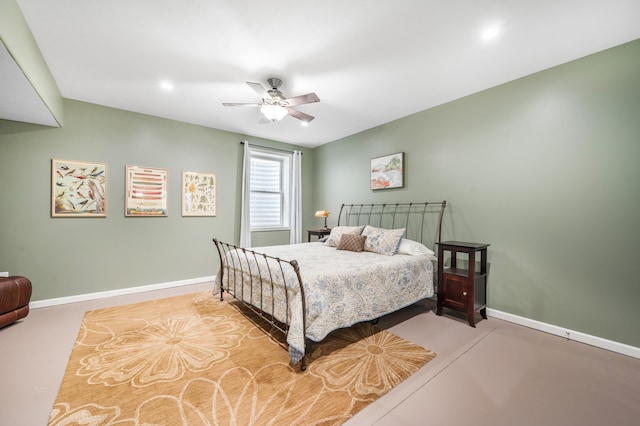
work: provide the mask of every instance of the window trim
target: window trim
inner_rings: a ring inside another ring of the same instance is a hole
[[[250,159],[259,158],[269,160],[275,160],[281,163],[280,181],[281,189],[281,197],[280,204],[281,210],[280,225],[274,226],[254,226],[252,222],[250,212],[250,226],[251,232],[282,231],[290,231],[290,217],[289,210],[291,199],[291,186],[293,153],[282,152],[273,150],[266,148],[260,148],[250,147]],[[253,206],[253,200],[251,200],[249,205]],[[253,182],[253,177],[251,174],[250,181]],[[255,193],[250,189],[250,194]]]

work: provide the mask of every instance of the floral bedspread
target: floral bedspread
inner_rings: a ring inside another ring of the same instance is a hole
[[[414,303],[419,300],[433,296],[434,262],[436,258],[429,255],[414,256],[399,254],[390,256],[367,252],[355,252],[339,250],[319,242],[256,248],[254,251],[287,260],[296,260],[299,265],[300,275],[303,283],[306,303],[306,337],[317,342],[325,338],[331,331],[382,316]],[[225,288],[235,285],[234,296],[262,309],[281,321],[289,324],[287,339],[291,361],[296,364],[304,354],[303,314],[299,285],[295,271],[288,265],[281,270],[275,260],[269,260],[270,272],[265,259],[231,254],[232,258],[227,260],[223,276]],[[273,289],[260,290],[258,286],[260,275],[264,281],[271,280],[275,283]],[[241,278],[239,270],[252,272]],[[285,298],[285,285],[290,295]],[[244,263],[240,269],[239,262]],[[217,278],[219,289],[219,272]]]

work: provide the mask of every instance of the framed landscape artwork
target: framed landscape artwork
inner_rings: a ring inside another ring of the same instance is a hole
[[[107,169],[107,163],[101,163],[56,159],[52,159],[52,175],[51,184],[52,188],[51,203],[51,217],[106,217],[106,211],[107,195],[106,191]]]
[[[216,216],[216,175],[209,173],[200,173],[183,171],[182,178],[182,216]]]
[[[370,188],[373,190],[396,188],[400,188],[404,186],[404,152],[388,155],[371,159],[371,163]]]
[[[163,217],[167,216],[167,191],[168,171],[165,169],[134,166],[126,166],[126,177],[125,216],[132,217]]]

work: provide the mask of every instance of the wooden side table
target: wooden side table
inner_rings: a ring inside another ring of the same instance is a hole
[[[308,236],[308,242],[311,242],[311,236],[314,235],[318,237],[318,239],[319,239],[326,235],[329,235],[331,231],[330,229],[325,229],[327,230],[320,229],[322,230],[307,230]]]
[[[466,313],[470,326],[475,327],[474,312],[479,311],[483,319],[487,319],[486,312],[486,302],[487,248],[490,244],[452,241],[438,243],[438,280],[437,315],[442,315],[443,307]],[[468,257],[468,269],[457,268],[457,253],[466,253]],[[451,252],[450,268],[444,268],[444,251]],[[480,255],[480,270],[476,271],[476,255],[479,251]]]

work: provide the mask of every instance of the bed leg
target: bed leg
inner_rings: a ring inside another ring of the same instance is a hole
[[[221,302],[224,301],[224,297],[223,295],[224,291],[222,287],[221,286],[220,296],[220,300]]]
[[[309,338],[305,339],[305,355],[303,355],[301,362],[301,368],[300,366],[301,371],[305,371],[307,367],[306,362],[306,354],[312,353],[311,352],[312,341]]]

